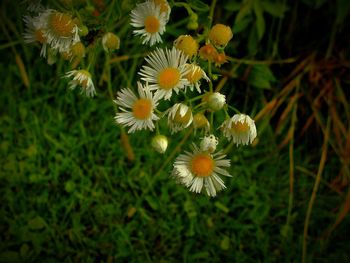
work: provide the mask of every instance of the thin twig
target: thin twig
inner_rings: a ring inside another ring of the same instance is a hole
[[[330,126],[331,120],[328,116],[327,123],[327,125],[324,137],[324,142],[322,147],[322,151],[320,163],[315,182],[309,203],[304,224],[303,238],[302,257],[302,263],[306,263],[307,253],[307,239],[309,223],[311,216],[313,205],[315,201],[317,192],[320,184],[321,178],[322,173],[324,168],[327,156],[328,140],[329,140]]]

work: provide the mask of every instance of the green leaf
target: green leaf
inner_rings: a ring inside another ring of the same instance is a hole
[[[336,3],[337,8],[336,17],[336,24],[340,25],[342,24],[349,13],[350,5],[350,1],[348,0],[337,0],[337,5]]]
[[[286,4],[280,2],[262,1],[261,3],[262,7],[264,10],[265,11],[271,15],[279,18],[283,18],[284,14],[288,9],[287,5],[284,5]]]
[[[224,236],[222,240],[221,241],[220,246],[222,250],[228,250],[230,247],[230,240],[228,236]]]
[[[253,2],[250,0],[243,2],[240,8],[240,10],[237,15],[235,19],[235,24],[239,22],[242,19],[247,16],[251,14],[253,5]]]
[[[259,40],[261,40],[265,32],[265,21],[263,15],[263,11],[262,7],[260,3],[260,0],[255,0],[254,3],[254,11],[256,18],[256,22],[258,37]]]
[[[240,7],[241,7],[241,3],[233,1],[230,1],[226,4],[225,2],[224,8],[229,11],[234,12],[239,11]]]
[[[252,68],[248,78],[248,83],[258,88],[269,89],[271,88],[271,82],[273,82],[276,80],[272,72],[268,66],[266,65],[258,64],[260,65],[254,65]]]
[[[0,254],[0,262],[4,262],[8,263],[15,262],[21,262],[20,257],[18,253],[14,251],[5,251]]]
[[[42,217],[38,216],[32,219],[28,222],[29,229],[34,230],[40,230],[46,227],[46,223]]]
[[[235,24],[233,28],[233,34],[236,34],[241,32],[245,30],[247,27],[252,21],[252,16],[247,16],[245,17],[236,23]]]
[[[157,199],[152,196],[149,195],[145,197],[145,199],[152,209],[157,210],[159,209],[159,204]]]
[[[327,0],[302,0],[302,2],[303,2],[311,7],[315,8],[313,9],[317,9],[319,8],[324,4],[325,4]]]
[[[191,0],[189,1],[188,2],[188,3],[191,7],[193,9],[200,12],[205,12],[209,11],[210,7],[206,4],[199,0]]]
[[[254,56],[257,52],[259,40],[258,42],[257,28],[256,27],[252,27],[249,33],[248,44],[248,52],[250,56]]]
[[[223,204],[217,201],[216,200],[215,205],[216,207],[225,213],[228,213],[229,212],[229,208],[228,208]]]
[[[75,185],[74,181],[70,180],[66,182],[65,185],[65,191],[69,193],[72,193],[75,189]]]

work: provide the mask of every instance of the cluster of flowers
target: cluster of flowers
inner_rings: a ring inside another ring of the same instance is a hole
[[[210,84],[210,79],[203,68],[197,62],[200,58],[202,63],[207,63],[209,68],[212,62],[218,67],[227,60],[223,50],[232,37],[232,32],[230,27],[220,24],[215,24],[210,30],[207,36],[207,43],[199,49],[199,44],[191,35],[181,35],[175,40],[172,48],[157,48],[145,58],[147,64],[143,66],[139,73],[142,82],[137,82],[138,94],[127,88],[123,89],[117,93],[116,103],[119,109],[115,118],[117,123],[129,128],[128,132],[132,133],[139,130],[146,129],[153,131],[161,118],[166,117],[168,126],[172,134],[187,128],[192,124],[195,130],[201,129],[205,133],[199,145],[192,143],[192,152],[187,151],[176,158],[173,167],[172,176],[180,183],[188,187],[190,191],[200,193],[204,188],[209,196],[216,196],[217,192],[225,188],[225,184],[219,175],[230,176],[229,172],[224,169],[230,167],[230,162],[222,151],[215,151],[219,141],[212,133],[214,129],[213,121],[209,122],[206,115],[224,109],[228,118],[219,127],[225,137],[237,144],[251,144],[257,134],[254,122],[249,116],[242,114],[236,114],[230,119],[227,112],[225,95],[218,92],[213,92],[212,87],[203,95],[201,85],[202,78]],[[149,1],[139,4],[131,11],[131,25],[135,27],[134,34],[141,36],[143,43],[151,46],[162,41],[161,36],[165,31],[165,27],[169,19],[171,8],[165,0]],[[187,88],[192,91],[195,89],[200,95],[195,98],[179,102],[177,97],[172,107],[162,112],[157,108],[162,99],[169,101],[177,94],[186,94]],[[152,141],[152,146],[161,153],[165,152],[168,145],[167,137],[159,133],[157,128],[157,134]],[[192,102],[198,99],[202,99],[200,103],[194,106]]]
[[[192,150],[179,155],[175,160],[171,174],[179,183],[183,184],[193,192],[200,193],[204,189],[209,196],[216,196],[217,192],[225,188],[224,182],[220,176],[231,176],[227,170],[231,162],[225,158],[224,150],[216,150],[219,140],[214,134],[218,129],[223,136],[237,145],[247,145],[252,143],[257,134],[254,122],[247,114],[236,114],[231,117],[228,113],[225,95],[213,90],[211,66],[219,67],[228,61],[224,50],[233,35],[230,27],[222,24],[217,24],[202,33],[207,42],[200,47],[200,42],[189,35],[180,35],[174,42],[172,48],[156,48],[145,59],[145,63],[139,73],[140,79],[137,83],[137,94],[129,88],[124,88],[117,92],[116,104],[118,108],[115,118],[117,123],[128,128],[129,134],[144,129],[157,132],[151,143],[154,149],[161,153],[166,151],[168,144],[168,138],[163,134],[159,134],[159,121],[166,117],[171,135],[192,126],[196,132],[200,130],[203,136],[199,144],[192,143]],[[88,29],[79,18],[67,13],[43,7],[40,3],[28,8],[30,14],[24,17],[26,28],[24,35],[25,41],[29,43],[41,43],[41,55],[48,58],[48,64],[54,64],[58,55],[71,61],[73,70],[66,72],[65,77],[70,79],[69,86],[72,90],[78,86],[89,97],[93,97],[96,93],[89,69],[91,65],[83,69],[75,69],[82,61],[90,47],[85,47],[81,39],[88,34]],[[166,30],[166,26],[170,18],[171,8],[166,0],[149,0],[139,3],[131,12],[131,25],[136,29],[132,32],[142,38],[142,44],[153,46],[162,42],[162,36]],[[104,32],[101,41],[104,50],[108,52],[119,49],[120,41],[118,37],[111,32]],[[215,112],[224,110],[227,119],[215,128],[213,118]],[[173,105],[162,111],[160,105],[162,101],[169,103],[175,101]],[[191,28],[198,24],[196,20],[191,19]],[[206,85],[200,85],[204,79]],[[211,115],[210,121],[206,118]],[[198,93],[195,97],[191,95]]]
[[[70,60],[73,70],[67,72],[64,77],[71,79],[68,85],[70,89],[74,89],[79,86],[82,93],[89,97],[93,97],[96,93],[95,87],[92,80],[91,75],[88,69],[75,69],[82,61],[88,50],[80,39],[88,34],[88,30],[79,18],[73,17],[71,13],[62,12],[49,8],[45,7],[38,1],[28,5],[28,15],[24,16],[24,20],[26,28],[23,36],[26,43],[38,43],[42,45],[40,55],[46,57],[49,65],[54,64],[59,56],[66,60]],[[104,51],[109,52],[120,48],[120,40],[118,36],[111,32],[106,32],[102,37],[101,41]]]

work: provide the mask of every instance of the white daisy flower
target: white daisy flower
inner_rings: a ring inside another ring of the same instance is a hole
[[[51,9],[47,9],[40,15],[45,22],[45,27],[44,36],[46,37],[47,41],[51,48],[56,49],[60,52],[69,52],[71,46],[76,43],[80,41],[79,34],[78,36],[79,29],[76,23],[70,15],[66,13],[62,13]]]
[[[137,130],[148,129],[152,131],[155,127],[153,121],[157,121],[159,118],[155,113],[154,115],[154,110],[158,104],[159,98],[151,92],[147,84],[144,86],[139,82],[137,82],[139,98],[129,89],[123,89],[117,93],[117,98],[114,102],[119,105],[119,109],[123,112],[116,113],[115,119],[117,123],[125,126],[130,127],[128,133],[136,132]]]
[[[215,197],[217,192],[226,188],[224,181],[220,177],[220,175],[231,177],[231,175],[224,168],[230,167],[230,162],[225,156],[221,151],[214,154],[201,150],[195,145],[193,145],[193,152],[186,152],[178,156],[175,161],[173,170],[171,175],[180,183],[188,187],[190,191],[198,193],[202,191],[203,186],[209,196]]]
[[[165,27],[167,22],[166,17],[166,13],[161,12],[161,7],[152,1],[146,1],[146,2],[138,4],[136,6],[131,12],[131,26],[142,29],[136,29],[132,32],[136,35],[140,35],[143,39],[142,44],[150,43],[150,47],[156,43],[162,42],[161,36],[165,31]]]
[[[82,87],[81,88],[81,93],[85,93],[87,97],[93,97],[96,93],[93,82],[92,83],[91,74],[86,70],[81,69],[83,70],[73,70],[66,73],[65,77],[68,78],[74,77],[73,78],[69,83],[69,87],[70,89],[74,89],[78,86]]]
[[[25,31],[23,34],[24,42],[27,43],[34,43],[36,42],[42,44],[42,46],[40,54],[41,56],[46,57],[47,47],[47,39],[45,36],[45,31],[44,26],[46,26],[42,23],[42,19],[41,16],[32,17],[30,16],[24,16],[23,19],[25,23],[25,27],[26,27]]]
[[[233,117],[227,120],[220,126],[223,132],[224,136],[228,138],[230,140],[232,139],[234,143],[238,146],[240,144],[246,145],[251,144],[256,137],[257,136],[257,132],[256,127],[254,121],[248,115],[242,114],[235,114]]]
[[[216,149],[217,144],[218,146],[218,139],[213,135],[208,135],[210,136],[205,136],[200,143],[200,149],[203,151],[207,151],[211,153],[213,153]]]
[[[188,72],[185,76],[185,77],[189,82],[189,87],[192,92],[194,87],[195,87],[198,92],[201,93],[200,85],[200,81],[203,77],[208,83],[210,80],[203,69],[199,66],[195,64],[186,64],[186,69],[187,67]]]
[[[187,73],[186,62],[188,58],[183,52],[173,47],[171,50],[167,49],[157,49],[144,59],[148,62],[149,66],[143,66],[139,74],[142,80],[148,82],[151,90],[156,90],[156,94],[159,94],[159,98],[163,98],[169,101],[173,90],[177,93],[187,85],[189,84],[188,80],[184,77]]]
[[[177,132],[188,127],[192,122],[193,121],[193,117],[191,109],[186,105],[181,103],[177,103],[169,109],[167,113],[168,113],[168,125],[170,129],[172,134]]]

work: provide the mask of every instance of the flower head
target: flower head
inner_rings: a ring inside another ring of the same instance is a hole
[[[225,155],[221,152],[219,152],[212,154],[199,148],[195,145],[193,145],[193,152],[186,152],[178,156],[175,161],[173,167],[172,176],[180,183],[185,185],[192,192],[200,193],[204,187],[208,195],[214,197],[218,191],[226,188],[224,183],[220,176],[221,175],[230,177],[231,176],[224,168],[230,167],[230,162],[228,159],[224,159]]]
[[[203,129],[207,132],[209,131],[210,127],[209,121],[208,120],[203,113],[196,113],[193,117],[193,127],[196,129]]]
[[[226,100],[225,95],[222,94],[218,92],[213,92],[215,93],[211,93],[208,95],[207,102],[209,109],[214,112],[219,110],[222,109],[226,102]]]
[[[125,126],[130,127],[128,134],[140,130],[145,129],[154,130],[154,125],[153,121],[157,121],[159,117],[155,115],[154,110],[158,104],[158,99],[156,95],[154,97],[147,84],[144,86],[138,81],[138,97],[128,88],[120,90],[117,94],[117,98],[114,102],[118,105],[121,112],[118,112],[115,117],[117,123]]]
[[[152,138],[151,145],[156,151],[160,153],[164,153],[166,150],[168,146],[168,140],[166,136],[158,134]]]
[[[180,35],[174,42],[174,46],[178,49],[182,51],[190,58],[196,55],[199,47],[198,43],[192,36],[188,35]]]
[[[161,6],[152,1],[148,1],[138,4],[131,12],[131,24],[133,27],[140,28],[133,31],[135,35],[140,35],[143,39],[142,44],[150,43],[151,46],[158,42],[162,42],[161,36],[165,31],[165,26],[167,22],[166,17],[166,13],[161,12]]]
[[[202,151],[206,151],[210,153],[213,153],[216,149],[217,144],[218,146],[218,139],[213,135],[208,135],[210,136],[205,136],[200,143],[200,148]]]
[[[174,133],[186,128],[192,123],[193,117],[191,109],[186,105],[181,103],[176,103],[175,105],[171,107],[168,111],[168,124],[172,133]]]
[[[41,16],[32,17],[30,16],[24,16],[23,21],[24,19],[26,29],[25,30],[24,35],[23,33],[24,41],[27,43],[34,43],[36,42],[42,44],[42,46],[40,54],[41,56],[46,57],[47,47],[47,39],[45,36],[45,24],[43,24]]]
[[[56,49],[60,52],[69,52],[72,45],[80,41],[79,34],[79,29],[75,21],[70,14],[66,13],[59,12],[51,9],[48,9],[41,14],[46,24],[44,34],[51,48]]]
[[[93,97],[96,93],[93,82],[92,83],[91,74],[86,70],[82,69],[80,70],[73,70],[66,73],[65,77],[68,78],[74,77],[73,78],[69,83],[69,87],[70,89],[74,89],[78,86],[82,87],[81,88],[81,93],[85,93],[87,97]]]
[[[187,69],[187,73],[185,76],[189,83],[189,87],[192,92],[194,86],[198,92],[201,93],[200,86],[200,81],[203,77],[208,83],[210,80],[203,69],[199,66],[195,64],[186,64]]]
[[[209,44],[205,44],[207,45],[201,47],[199,50],[199,55],[203,60],[207,60],[211,62],[213,62],[218,53],[216,49],[213,45]]]
[[[240,144],[247,145],[253,142],[257,135],[256,127],[254,121],[248,115],[242,114],[235,114],[233,117],[225,121],[224,122],[221,126],[224,136],[228,138],[230,140],[232,139],[235,144],[238,145]]]
[[[108,51],[112,51],[118,49],[119,49],[120,45],[120,41],[119,37],[114,34],[114,33],[109,32],[105,34],[104,34],[102,38],[102,43],[104,50],[108,52]]]
[[[218,53],[214,58],[215,66],[220,67],[221,67],[221,65],[228,62],[227,57],[223,51],[222,53]]]
[[[219,47],[225,47],[232,37],[233,36],[232,31],[230,27],[222,24],[215,24],[211,29],[208,36],[210,41],[215,45]]]
[[[139,74],[141,75],[141,79],[149,83],[150,90],[156,90],[156,94],[161,98],[166,98],[164,99],[169,100],[174,90],[177,93],[187,85],[189,84],[185,76],[187,73],[186,62],[188,57],[174,47],[171,50],[167,49],[157,49],[148,56],[145,60],[148,62],[149,66],[143,66]]]

